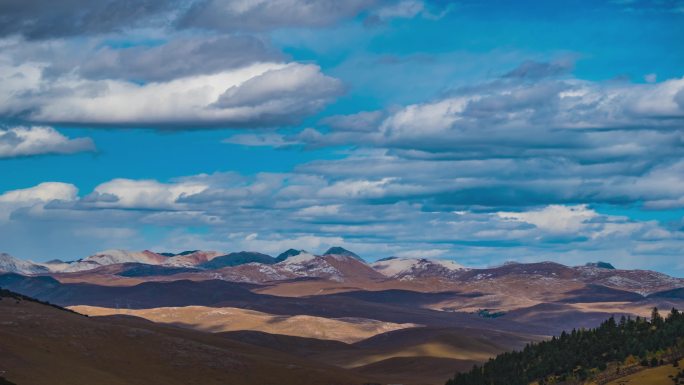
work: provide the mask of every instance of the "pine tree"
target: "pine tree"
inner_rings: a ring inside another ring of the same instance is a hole
[[[682,357],[680,352],[684,351],[684,315],[673,309],[664,320],[657,309],[653,309],[650,320],[639,317],[635,319],[621,317],[618,323],[612,316],[597,328],[587,330],[583,329],[564,332],[548,341],[526,345],[522,351],[501,354],[480,366],[475,366],[469,373],[458,373],[446,384],[451,385],[525,385],[535,381],[541,384],[555,383],[566,381],[572,382],[589,378],[593,370],[605,370],[609,362],[617,362],[616,373],[620,372],[620,362],[629,365],[639,362],[644,366],[664,364],[661,353],[670,354],[668,361],[675,362]]]

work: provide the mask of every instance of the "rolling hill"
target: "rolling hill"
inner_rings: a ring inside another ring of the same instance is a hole
[[[273,350],[234,341],[212,334],[161,325],[133,317],[99,317],[91,318],[32,301],[3,295],[0,304],[0,361],[7,380],[24,385],[43,385],[48,383],[58,385],[111,385],[226,384],[340,384],[362,384],[371,380],[339,368],[295,357]]]
[[[665,318],[654,308],[650,318],[635,318],[622,317],[618,320],[612,317],[602,323],[599,327],[592,329],[573,329],[549,340],[527,345],[522,350],[501,354],[480,366],[476,366],[468,372],[460,373],[448,381],[446,385],[519,385],[555,383],[570,383],[583,384],[592,382],[604,383],[647,368],[671,364],[676,366],[684,356],[684,314],[673,308]]]
[[[424,258],[386,258],[370,264],[351,251],[333,247],[320,255],[293,248],[275,257],[253,252],[226,253],[196,250],[177,253],[106,251],[72,262],[54,261],[43,265],[8,257],[0,268],[0,287],[89,314],[94,325],[143,325],[184,335],[227,341],[276,354],[302,359],[310,367],[336,368],[350,378],[375,383],[442,384],[457,371],[465,371],[502,352],[523,348],[528,342],[544,340],[565,330],[596,327],[609,316],[648,316],[652,308],[684,307],[684,280],[651,271],[617,269],[603,262],[572,267],[551,262],[513,263],[483,269],[467,268],[454,262]]]

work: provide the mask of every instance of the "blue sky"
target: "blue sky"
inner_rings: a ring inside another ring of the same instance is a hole
[[[179,0],[133,2],[64,0],[57,3],[9,1],[0,8],[0,251],[35,260],[76,259],[106,248],[169,250],[203,249],[260,251],[275,254],[292,246],[318,252],[332,245],[347,246],[370,260],[391,255],[449,258],[474,267],[511,261],[551,260],[573,265],[602,259],[626,268],[646,268],[684,276],[684,3],[680,1],[578,1],[558,2],[367,0],[306,2],[302,0],[252,1]]]

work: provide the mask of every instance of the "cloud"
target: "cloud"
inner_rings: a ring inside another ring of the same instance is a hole
[[[0,203],[17,204],[24,203],[49,202],[55,200],[73,201],[77,198],[78,189],[73,185],[65,183],[55,182],[45,182],[30,188],[7,191],[0,195]]]
[[[332,97],[340,95],[343,91],[342,82],[321,74],[319,67],[314,65],[289,65],[282,68],[266,71],[226,90],[219,97],[214,106],[223,109],[235,109],[239,108],[259,111],[261,119],[268,120],[272,119],[276,122],[282,121],[294,123],[301,117],[312,113],[323,107]]]
[[[25,127],[22,126],[5,129],[0,129],[0,158],[11,158],[23,156],[27,156],[47,154],[70,154],[80,152],[95,151],[95,146],[93,142],[90,138],[79,138],[71,139],[63,135],[52,127],[38,126]]]
[[[644,206],[649,209],[664,210],[680,208],[684,207],[684,166],[684,162],[681,158],[673,162],[659,165],[638,178],[626,179],[620,187],[624,190],[624,194],[635,199],[640,199],[644,201]]]
[[[403,0],[397,3],[385,6],[374,12],[374,14],[380,22],[396,18],[412,18],[422,13],[425,9],[425,5],[422,1],[410,0]]]
[[[574,69],[574,61],[568,58],[551,62],[525,61],[517,67],[504,75],[504,78],[539,79],[544,78],[567,74]]]
[[[507,219],[529,223],[542,230],[554,233],[570,233],[577,232],[584,226],[586,222],[598,216],[596,212],[590,209],[585,205],[574,206],[550,205],[540,210],[525,212],[498,212],[497,215],[503,219]]]
[[[302,248],[316,252],[335,245],[343,245],[369,258],[392,255],[436,255],[452,258],[469,265],[499,263],[506,260],[551,259],[574,264],[602,257],[621,263],[621,267],[643,267],[641,255],[659,256],[664,263],[680,249],[684,236],[653,221],[638,221],[619,216],[606,215],[586,205],[549,205],[515,211],[493,212],[432,210],[428,204],[403,202],[389,203],[370,202],[357,194],[320,194],[320,179],[291,174],[254,177],[215,174],[190,176],[165,183],[152,180],[114,180],[104,183],[83,198],[79,198],[73,185],[54,183],[0,194],[0,205],[3,209],[0,230],[9,237],[31,227],[42,232],[59,223],[58,233],[65,239],[81,239],[92,243],[93,234],[103,234],[109,229],[119,229],[122,234],[131,234],[131,239],[108,240],[112,246],[129,247],[136,245],[149,248],[138,235],[137,226],[154,226],[160,235],[159,244],[173,249],[204,248],[223,250],[254,250],[275,254],[287,248]],[[96,194],[118,197],[103,204],[87,198]],[[232,198],[206,193],[227,190],[243,191]],[[205,229],[200,232],[186,231],[188,226]],[[326,185],[339,188],[334,182],[327,180]],[[187,199],[204,194],[204,199]],[[659,248],[650,247],[658,239]],[[308,188],[290,189],[294,185]]]
[[[475,130],[486,130],[499,135],[522,130],[544,130],[550,132],[555,130],[614,129],[649,126],[656,128],[678,125],[684,116],[684,110],[677,105],[674,98],[678,91],[684,88],[684,78],[670,80],[654,85],[639,84],[612,86],[579,81],[552,81],[532,83],[496,83],[456,96],[430,103],[411,105],[389,117],[380,127],[380,131],[389,139],[403,135],[415,138],[432,134],[467,135]],[[421,130],[416,126],[424,122],[428,125]]]
[[[336,184],[386,181],[363,198],[382,203],[407,201],[428,204],[434,210],[472,209],[498,211],[556,204],[572,205],[592,203],[642,205],[650,209],[669,209],[683,207],[684,181],[680,170],[684,139],[684,108],[680,105],[684,94],[684,78],[675,78],[652,84],[636,84],[620,82],[589,82],[571,78],[559,80],[550,78],[529,82],[524,79],[512,78],[464,87],[431,102],[413,104],[371,115],[369,120],[362,114],[331,118],[325,130],[308,129],[284,139],[302,142],[310,147],[333,146],[355,146],[345,159],[318,161],[299,166],[298,171],[321,175],[334,179]]]
[[[178,20],[178,25],[183,28],[199,28],[223,31],[260,31],[291,27],[319,27],[328,26],[340,20],[354,17],[364,10],[379,2],[374,0],[351,0],[342,2],[331,0],[308,1],[304,0],[206,0],[197,2]]]
[[[121,241],[132,238],[138,235],[136,231],[132,229],[123,227],[101,227],[97,228],[79,228],[74,231],[74,236],[93,239],[101,241],[114,240]]]
[[[40,212],[46,204],[56,201],[65,201],[72,202],[77,199],[78,189],[73,185],[65,183],[55,182],[44,182],[32,187],[22,189],[12,190],[0,194],[0,224],[9,220],[17,210],[33,208],[36,207]]]
[[[334,216],[338,215],[340,212],[340,205],[327,205],[321,206],[315,205],[317,206],[312,206],[301,208],[303,209],[298,210],[297,214],[304,217]]]
[[[337,182],[320,190],[319,194],[328,197],[342,197],[357,198],[355,197],[368,198],[379,197],[384,196],[387,192],[387,186],[391,185],[393,178],[383,178],[378,180],[367,180],[363,179],[359,180],[346,180]]]
[[[430,204],[433,210],[471,209],[503,211],[507,208],[557,204],[593,203],[643,205],[650,208],[664,208],[683,207],[680,197],[684,195],[684,180],[681,161],[671,163],[673,159],[655,151],[655,157],[639,152],[644,161],[628,157],[586,163],[560,157],[514,158],[497,157],[476,159],[426,158],[407,157],[405,153],[396,154],[386,150],[367,151],[359,150],[343,159],[312,162],[299,167],[297,172],[323,176],[334,181],[334,187],[319,187],[319,191],[332,191],[340,195],[356,186],[367,186],[363,193],[345,195],[351,198],[376,200],[383,203],[407,201]]]
[[[659,1],[641,0],[614,0],[610,2],[620,8],[625,12],[641,14],[648,14],[667,13],[680,14],[684,13],[684,3],[680,0]]]
[[[648,83],[653,83],[657,82],[657,74],[653,73],[649,73],[644,76],[644,80]]]
[[[90,80],[68,75],[54,79],[43,77],[43,64],[28,63],[17,66],[3,66],[0,61],[0,83],[6,86],[0,91],[0,114],[9,117],[20,117],[26,120],[37,122],[77,123],[94,125],[171,126],[208,126],[217,125],[237,127],[248,127],[297,123],[305,116],[316,111],[342,91],[341,83],[337,80],[322,74],[316,65],[272,63],[256,63],[243,68],[227,70],[215,74],[189,76],[166,81],[141,84],[117,80]]]
[[[76,123],[85,125],[185,129],[203,127],[269,127],[266,132],[233,135],[224,142],[252,146],[348,146],[344,151],[314,162],[297,165],[291,172],[242,175],[232,173],[202,174],[168,180],[112,178],[81,197],[73,184],[50,182],[0,195],[0,232],[6,245],[22,250],[39,248],[47,254],[90,247],[151,247],[150,241],[173,248],[253,249],[275,253],[287,247],[318,249],[341,244],[368,256],[421,254],[454,257],[473,264],[509,259],[544,258],[577,262],[605,255],[625,262],[625,266],[641,266],[646,255],[667,262],[681,257],[682,231],[669,225],[602,214],[598,204],[665,210],[684,207],[683,147],[684,79],[645,78],[648,84],[585,81],[572,77],[573,60],[527,61],[510,71],[495,70],[495,80],[447,90],[431,101],[422,97],[467,72],[479,79],[490,65],[484,61],[510,62],[521,55],[509,52],[482,56],[469,53],[353,56],[331,72],[358,83],[350,88],[383,95],[387,109],[332,116],[319,121],[321,129],[276,130],[277,126],[298,124],[342,94],[346,87],[315,65],[292,62],[270,44],[268,32],[282,28],[329,27],[354,18],[352,33],[364,30],[358,21],[388,23],[408,18],[438,18],[445,15],[428,2],[368,0],[345,2],[299,0],[140,2],[111,12],[115,3],[69,0],[57,3],[8,1],[0,5],[0,36],[14,36],[0,40],[0,116],[30,123]],[[0,131],[0,157],[93,150],[88,138],[69,138],[51,128],[29,125]],[[328,37],[340,31],[329,31],[313,51],[332,53]],[[42,236],[38,247],[26,242],[26,233]],[[360,41],[342,36],[351,51]],[[290,30],[278,32],[284,35],[311,33]],[[428,69],[417,76],[416,65]],[[118,239],[103,239],[110,232]]]
[[[22,121],[31,124],[78,124],[90,126],[121,126],[172,129],[207,127],[262,127],[296,125],[344,93],[345,88],[340,80],[325,75],[317,65],[289,62],[287,56],[269,42],[268,36],[260,32],[289,27],[323,27],[358,17],[363,18],[375,12],[384,18],[409,16],[413,8],[428,8],[421,3],[405,0],[355,0],[347,2],[295,0],[259,1],[170,0],[116,3],[108,0],[95,3],[79,0],[67,0],[53,5],[42,0],[27,3],[11,0],[0,5],[0,18],[7,21],[0,30],[0,118]]]
[[[291,146],[300,144],[300,142],[287,139],[282,134],[272,133],[268,133],[264,134],[237,134],[223,140],[223,143],[235,144],[247,146],[253,146],[282,147]]]
[[[486,265],[511,260],[530,260],[549,259],[574,264],[600,258],[619,263],[621,267],[645,267],[644,256],[650,258],[649,267],[667,269],[667,262],[679,257],[684,235],[679,231],[653,221],[634,220],[621,216],[607,215],[588,205],[560,204],[521,207],[505,211],[478,210],[476,205],[457,211],[431,204],[428,195],[420,199],[418,192],[399,188],[412,180],[377,180],[373,182],[345,179],[343,174],[318,175],[308,170],[299,170],[295,173],[246,176],[231,174],[204,174],[188,176],[170,181],[116,179],[103,183],[81,198],[74,186],[62,183],[47,183],[21,190],[10,191],[0,195],[0,231],[10,240],[30,228],[38,233],[59,234],[61,240],[46,236],[45,242],[54,246],[71,239],[98,248],[93,239],[109,229],[123,229],[117,232],[131,235],[130,239],[107,240],[108,247],[151,248],[150,240],[140,236],[140,226],[153,227],[159,247],[178,249],[206,248],[226,251],[253,250],[275,254],[291,247],[319,252],[330,246],[343,245],[370,259],[392,255],[437,255],[469,265]],[[428,190],[448,180],[431,173],[424,178],[437,178]],[[397,194],[398,200],[380,201],[377,197]],[[22,250],[26,248],[11,241],[7,244]],[[417,175],[414,181],[426,180]],[[652,248],[655,239],[660,247]],[[188,228],[202,229],[199,233]],[[453,189],[456,183],[445,188]]]
[[[99,185],[94,190],[98,197],[114,197],[117,199],[96,199],[92,200],[96,207],[148,209],[173,209],[180,206],[177,203],[178,199],[182,197],[200,193],[208,188],[206,184],[186,182],[164,184],[153,180],[143,180],[116,179]]]
[[[146,29],[154,29],[166,32],[197,29],[223,33],[245,32],[252,33],[287,28],[316,28],[331,26],[342,21],[364,16],[376,23],[394,18],[409,18],[419,15],[431,19],[441,18],[449,11],[450,7],[433,11],[421,1],[409,0],[350,0],[342,2],[327,0],[310,1],[306,0],[129,0],[120,1],[106,0],[95,2],[84,0],[64,0],[57,3],[45,0],[30,1],[6,0],[0,6],[0,36],[20,35],[30,40],[42,40],[121,33]]]
[[[411,19],[420,16],[426,19],[438,20],[442,18],[452,10],[452,4],[448,4],[444,7],[438,8],[424,1],[416,0],[401,0],[396,2],[389,2],[371,11],[368,17],[364,21],[364,25],[372,26],[386,23],[394,19]]]
[[[213,226],[225,223],[225,221],[219,217],[201,212],[193,211],[180,211],[176,212],[160,212],[151,214],[144,217],[141,221],[146,224],[171,227],[184,226]]]
[[[304,118],[317,112],[345,91],[342,81],[323,74],[317,65],[287,62],[285,56],[262,37],[243,35],[215,35],[171,34],[158,39],[122,36],[110,39],[101,37],[31,41],[16,37],[0,39],[0,118],[26,122],[30,124],[78,124],[92,126],[126,126],[176,129],[206,127],[259,127],[297,124]]]
[[[342,2],[330,0],[309,1],[305,0],[127,0],[120,1],[104,0],[95,2],[84,0],[63,0],[58,3],[45,0],[30,1],[6,0],[0,6],[0,36],[20,35],[30,40],[44,40],[129,32],[133,30],[154,29],[165,31],[196,29],[225,33],[243,32],[254,33],[286,28],[317,28],[331,26],[342,21],[364,16],[376,23],[395,18],[410,18],[419,15],[431,19],[441,18],[449,11],[450,7],[433,11],[421,1],[411,0],[350,0]]]
[[[500,157],[528,156],[574,149],[577,155],[586,155],[593,150],[600,151],[614,140],[624,147],[639,147],[639,143],[631,141],[619,132],[632,129],[636,135],[647,135],[644,131],[678,132],[684,119],[684,108],[679,104],[684,87],[684,78],[676,78],[654,84],[629,84],[595,83],[575,79],[563,80],[545,80],[533,83],[516,81],[496,81],[458,90],[452,95],[431,102],[408,105],[392,113],[365,135],[353,135],[337,132],[317,136],[307,133],[309,142],[320,145],[352,144],[438,153],[451,153],[460,158],[481,158],[493,155]],[[599,134],[596,130],[613,131],[613,134]]]
[[[159,14],[172,11],[182,3],[180,1],[134,0],[103,0],[99,1],[77,0],[62,0],[58,2],[47,0],[24,1],[20,0],[5,0],[0,5],[0,36],[20,34],[31,39],[49,39],[59,37],[83,35],[119,31],[123,29],[142,25],[143,21],[147,23],[151,22],[161,23],[164,19],[155,19]]]
[[[450,251],[447,249],[428,249],[426,250],[408,250],[396,253],[396,257],[409,258],[436,258],[445,255]]]
[[[220,73],[226,70],[244,67],[257,62],[280,62],[285,56],[258,37],[246,35],[194,37],[181,37],[156,46],[111,47],[106,45],[97,49],[76,63],[70,63],[80,76],[87,79],[118,79],[141,82],[157,82],[195,75]]]
[[[340,131],[356,131],[358,132],[371,131],[375,129],[385,115],[384,111],[363,111],[354,114],[346,115],[335,115],[324,118],[321,122],[322,124],[330,126],[332,129]]]

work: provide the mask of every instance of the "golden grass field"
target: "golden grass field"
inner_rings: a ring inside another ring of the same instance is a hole
[[[303,315],[286,316],[270,314],[256,311],[229,307],[218,308],[199,306],[169,307],[146,309],[117,309],[88,306],[72,306],[73,311],[92,316],[121,315],[129,315],[144,318],[154,322],[176,325],[209,332],[222,332],[244,330],[260,331],[269,333],[328,340],[334,340],[351,343],[366,339],[378,334],[400,329],[419,326],[414,324],[400,324],[361,318],[345,318],[335,319]]]
[[[673,376],[677,374],[680,368],[684,367],[684,359],[679,362],[680,367],[676,368],[671,365],[665,365],[653,368],[646,369],[610,382],[605,385],[672,385],[674,384],[672,380],[669,376]]]

